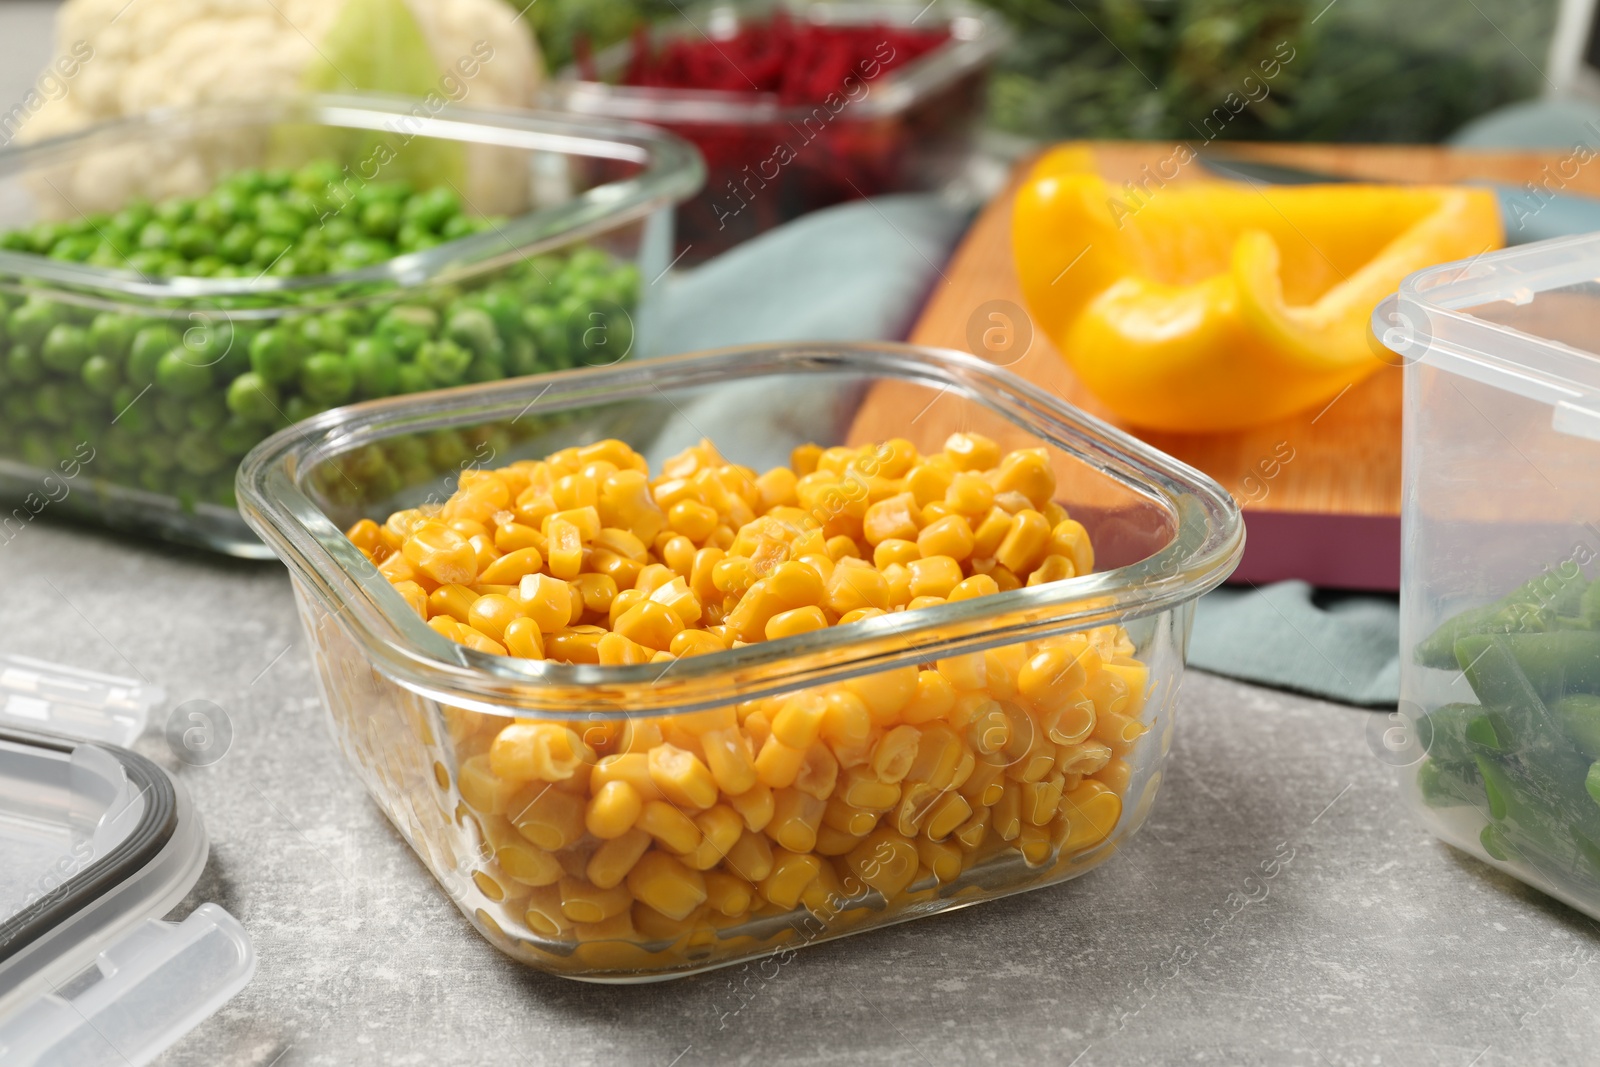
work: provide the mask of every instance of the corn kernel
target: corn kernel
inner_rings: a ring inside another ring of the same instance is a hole
[[[546,521],[544,532],[547,540],[547,564],[550,576],[564,580],[575,578],[580,573],[583,556],[583,545],[579,528],[571,522],[551,515]]]
[[[1121,756],[1130,752],[1135,742],[1149,729],[1143,723],[1120,714],[1112,712],[1101,713],[1097,711],[1093,736],[1107,745],[1112,755]]]
[[[881,813],[867,810],[854,806],[840,797],[835,797],[827,801],[823,815],[823,824],[845,834],[858,838],[871,831],[876,825]]]
[[[873,552],[873,565],[882,571],[895,564],[904,565],[921,557],[920,551],[915,541],[907,539],[888,539],[878,543]]]
[[[414,528],[402,547],[402,554],[411,565],[441,585],[454,584],[469,584],[477,577],[477,555],[469,540],[442,523],[428,522]]]
[[[521,884],[535,887],[555,884],[565,873],[555,857],[520,839],[512,841],[507,841],[495,849],[495,860],[503,872],[511,879]]]
[[[584,834],[584,800],[576,795],[542,782],[535,782],[509,801],[506,813],[520,834],[535,845],[549,852],[558,852],[577,842]]]
[[[651,775],[646,751],[637,751],[605,756],[595,762],[590,780],[591,788],[597,793],[608,783],[614,781],[626,782],[644,801],[661,799],[661,794]],[[656,729],[652,738],[645,738],[652,747],[661,743],[660,731]],[[634,729],[639,724],[630,722],[628,726]]]
[[[715,804],[718,796],[718,787],[706,765],[696,755],[670,744],[662,744],[651,749],[646,760],[652,780],[666,799],[682,807],[693,810],[705,809]]]
[[[1143,712],[1148,688],[1148,668],[1138,661],[1130,658],[1117,658],[1103,665],[1104,670],[1120,677],[1128,688],[1129,693],[1128,702],[1121,712],[1132,718],[1139,718]]]
[[[1017,689],[1023,699],[1040,712],[1048,712],[1064,706],[1074,699],[1087,680],[1086,642],[1059,645],[1041,650],[1028,659],[1016,676]]]
[[[1109,836],[1121,815],[1122,806],[1120,797],[1100,783],[1090,780],[1084,782],[1061,799],[1061,815],[1067,820],[1068,828],[1061,845],[1063,851],[1075,851],[1097,845]]]
[[[963,866],[964,860],[962,851],[956,844],[944,841],[935,841],[922,838],[915,843],[921,866],[929,871],[939,883],[947,883],[953,881],[960,876]]]
[[[775,736],[769,736],[755,758],[754,765],[760,780],[773,789],[785,788],[792,785],[804,761],[805,751],[785,744]]]
[[[1075,773],[1086,776],[1094,774],[1107,766],[1113,755],[1111,747],[1104,742],[1096,739],[1091,739],[1064,750],[1057,758],[1057,770],[1064,773]]]
[[[798,903],[803,892],[818,875],[822,862],[817,856],[778,849],[773,852],[772,870],[759,883],[758,888],[763,898],[775,906],[786,910],[794,908]]]
[[[774,809],[774,800],[772,787],[759,780],[756,785],[744,793],[728,797],[728,802],[742,817],[748,830],[758,832],[763,830],[772,817]]]
[[[1069,699],[1041,717],[1041,725],[1047,737],[1055,744],[1069,747],[1079,744],[1089,737],[1095,726],[1096,721],[1094,703],[1080,692],[1075,699]]]
[[[521,782],[500,777],[491,769],[488,754],[473,756],[463,761],[457,776],[457,786],[464,802],[475,811],[486,814],[500,814],[506,810],[509,800],[521,787]]]
[[[570,933],[573,925],[561,910],[559,890],[553,885],[536,888],[529,897],[524,914],[524,922],[535,934],[553,938]]]
[[[919,730],[910,726],[902,725],[890,730],[875,746],[871,760],[871,768],[879,780],[887,784],[897,784],[904,779],[915,761],[922,734]]]
[[[919,506],[944,499],[947,490],[956,473],[951,467],[926,462],[918,465],[906,476],[906,488],[913,496]]]
[[[521,601],[525,614],[535,622],[543,633],[550,633],[569,625],[572,612],[572,589],[565,581],[543,574],[530,574],[521,580],[517,599]]]
[[[1056,555],[1047,555],[1028,576],[1026,585],[1030,587],[1073,578],[1077,573],[1071,561],[1064,556]]]
[[[842,786],[838,791],[840,798],[852,806],[863,810],[880,813],[891,809],[900,800],[901,788],[898,783],[884,782],[870,767],[854,767],[845,773]]]
[[[649,848],[653,839],[643,830],[632,827],[619,836],[604,841],[591,855],[586,866],[586,876],[591,883],[602,888],[610,888],[620,885],[628,873]]]
[[[467,612],[466,623],[494,640],[504,643],[506,631],[511,623],[523,617],[521,603],[507,596],[492,594],[479,597],[472,601]]]
[[[772,721],[772,737],[794,749],[806,749],[816,740],[821,730],[827,708],[827,701],[822,697],[812,692],[803,692],[787,697]]]
[[[891,606],[888,583],[882,574],[873,567],[864,564],[837,565],[826,583],[824,604],[840,616],[855,610],[868,607],[886,610]]]
[[[628,889],[635,898],[669,918],[683,920],[706,900],[707,892],[703,876],[669,855],[658,852],[651,852],[640,858],[630,871],[626,880]]]
[[[563,878],[559,883],[559,889],[562,913],[573,922],[596,923],[628,911],[633,903],[632,895],[624,887],[601,888],[576,878]]]
[[[824,801],[794,788],[787,788],[774,791],[774,813],[764,832],[783,848],[796,853],[810,852],[815,844],[817,830],[821,824],[826,805]]]
[[[684,855],[692,854],[702,842],[702,834],[691,818],[673,804],[663,800],[652,800],[644,804],[636,826],[654,838],[664,847],[674,852]]]
[[[523,782],[534,780],[553,782],[570,779],[585,762],[593,762],[593,752],[572,729],[556,723],[512,723],[501,730],[490,747],[489,755],[492,772],[503,778]]]
[[[986,806],[979,806],[974,810],[972,815],[953,832],[951,840],[965,852],[970,853],[980,848],[987,836],[991,817],[991,809]]]
[[[662,604],[647,599],[639,602],[622,613],[616,621],[614,631],[648,648],[664,651],[669,649],[673,638],[684,629],[684,622],[676,612]]]
[[[1040,781],[1023,784],[1021,792],[1021,813],[1025,822],[1038,826],[1044,826],[1054,818],[1062,800],[1064,784],[1063,776],[1058,776]]]
[[[601,839],[612,839],[620,837],[632,829],[642,811],[643,801],[637,792],[624,781],[611,781],[602,786],[590,801],[586,812],[585,823],[588,832]]]
[[[1001,796],[992,808],[992,825],[996,834],[1004,841],[1014,841],[1019,836],[1022,824],[1021,815],[1021,785],[1013,781],[1007,781],[1003,787]]]
[[[750,910],[755,894],[754,888],[742,878],[722,871],[708,870],[703,875],[706,891],[706,904],[720,915],[729,918],[741,917]]]
[[[1086,574],[1092,572],[1094,565],[1094,552],[1088,532],[1081,523],[1065,518],[1053,526],[1048,543],[1048,551],[1052,554],[1064,556],[1071,560],[1077,574]]]
[[[602,638],[610,636],[603,628],[597,627],[580,626],[576,627],[563,627],[548,635],[546,642],[548,659],[573,663],[599,664],[599,644]]]
[[[446,584],[438,587],[428,596],[428,617],[445,616],[465,624],[469,620],[471,604],[477,599],[477,594],[467,586],[458,584]]]
[[[964,579],[959,562],[948,556],[935,556],[911,561],[906,565],[911,574],[911,590],[913,597],[945,597]]]
[[[1131,765],[1119,758],[1113,758],[1093,777],[1109,788],[1120,794],[1126,793],[1132,774]]]
[[[870,544],[875,546],[887,540],[895,539],[913,541],[917,538],[919,529],[918,514],[919,509],[912,493],[902,493],[870,505],[866,510],[863,520],[864,539]]]
[[[1017,847],[1027,865],[1034,868],[1042,867],[1049,861],[1052,849],[1052,844],[1049,829],[1043,826],[1037,826],[1024,822],[1020,828],[1017,843]]]
[[[889,827],[879,827],[866,837],[846,858],[847,867],[856,877],[889,900],[895,897],[909,885],[915,877],[919,859],[915,846],[912,842]]]
[[[910,702],[917,690],[918,670],[915,665],[878,671],[843,682],[844,687],[864,700],[875,725],[888,726],[897,721],[903,708]]]
[[[987,470],[1000,462],[1000,452],[997,443],[982,435],[974,433],[954,433],[946,440],[943,451],[957,469],[962,471]]]
[[[819,741],[812,744],[806,751],[804,760],[794,782],[794,788],[819,799],[826,799],[833,791],[837,782],[840,767],[839,762],[827,745]]]

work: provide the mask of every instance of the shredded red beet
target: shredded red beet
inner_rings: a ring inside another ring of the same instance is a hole
[[[774,93],[783,104],[817,103],[846,88],[851,75],[868,82],[935,49],[949,38],[945,30],[910,30],[885,24],[827,25],[795,21],[781,11],[769,21],[744,25],[734,36],[720,41],[701,36],[676,38],[653,50],[642,28],[638,33],[622,83],[628,86]]]

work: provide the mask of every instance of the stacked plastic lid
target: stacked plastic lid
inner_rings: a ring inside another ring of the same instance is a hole
[[[184,789],[156,764],[121,747],[140,735],[152,710],[165,701],[160,691],[135,681],[0,655],[0,1062],[10,1067],[146,1064],[244,988],[255,970],[254,951],[241,925],[218,905],[205,903],[177,924],[160,921],[197,881],[209,853],[206,832]]]

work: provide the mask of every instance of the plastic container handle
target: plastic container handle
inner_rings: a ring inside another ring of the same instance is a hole
[[[178,924],[150,918],[98,955],[94,964],[0,1023],[0,1062],[10,1067],[99,1067],[109,1064],[144,1066],[220,1008],[251,980],[256,964],[253,946],[241,925],[220,906],[206,902]]]

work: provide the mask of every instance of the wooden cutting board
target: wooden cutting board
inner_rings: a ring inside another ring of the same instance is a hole
[[[1127,430],[1217,479],[1245,507],[1247,553],[1233,581],[1253,584],[1293,577],[1335,588],[1395,590],[1399,581],[1401,370],[1387,366],[1317,410],[1238,433],[1194,435]],[[1012,193],[1009,188],[983,211],[938,281],[908,339],[917,344],[977,352],[984,325],[1005,325],[993,314],[1026,313],[1013,262],[1010,235]],[[1485,179],[1516,184],[1541,181],[1574,168],[1558,166],[1570,153],[1486,153],[1411,146],[1229,145],[1225,152],[1258,161],[1375,180],[1438,182]],[[865,441],[898,435],[910,438],[921,448],[934,448],[971,417],[953,397],[929,403],[920,387],[885,382],[869,392],[853,423],[852,440]],[[1024,356],[1010,349],[1003,361],[1009,370],[1101,418],[1116,422],[1074,377],[1049,340],[1035,333]],[[1101,173],[1118,186],[1173,156],[1173,144],[1120,142],[1094,145]],[[1600,194],[1600,167],[1589,167],[1563,183],[1562,192]],[[1176,181],[1217,180],[1194,161],[1183,167]],[[1026,331],[1026,321],[1009,325]]]

